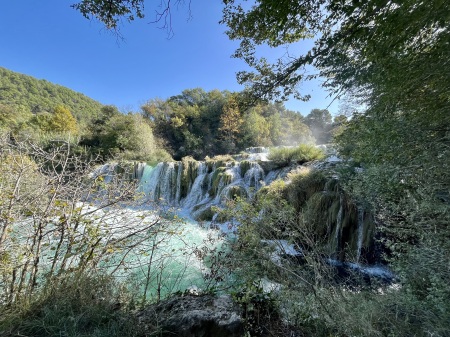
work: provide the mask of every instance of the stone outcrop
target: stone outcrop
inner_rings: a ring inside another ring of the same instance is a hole
[[[243,335],[244,329],[244,325],[240,308],[234,304],[230,296],[226,295],[219,296],[207,295],[189,295],[185,296],[179,296],[165,300],[157,304],[151,305],[140,311],[137,314],[140,326],[144,331],[160,331],[159,336],[200,337],[239,337]]]

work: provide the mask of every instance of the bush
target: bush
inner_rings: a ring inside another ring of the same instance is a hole
[[[0,316],[0,336],[32,336],[36,337],[67,336],[137,336],[136,321],[131,313],[132,298],[122,285],[113,280],[113,278],[101,275],[72,275],[56,279],[48,280],[46,286],[29,299],[23,298],[15,302],[12,306],[0,308],[2,312]]]
[[[312,145],[302,144],[297,147],[291,148],[272,148],[269,153],[268,159],[273,161],[280,167],[289,165],[293,163],[302,164],[310,161],[323,159],[325,156],[324,152],[320,149]]]
[[[287,187],[286,192],[286,197],[290,204],[296,208],[299,211],[312,196],[318,192],[323,191],[326,183],[328,179],[323,172],[317,170],[313,170],[309,168],[301,168],[296,170],[289,173],[288,177],[291,182]]]

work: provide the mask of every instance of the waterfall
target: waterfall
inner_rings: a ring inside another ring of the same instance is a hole
[[[197,176],[191,186],[187,196],[183,202],[183,207],[191,211],[193,207],[198,204],[208,200],[209,196],[208,192],[209,180],[210,182],[209,176],[207,172],[207,166],[204,162],[200,162],[198,168],[197,172]],[[207,179],[206,184],[204,183]]]
[[[133,176],[132,178],[137,180],[139,181],[142,179],[144,172],[146,165],[147,167],[146,163],[142,162],[137,162],[139,163],[135,163],[134,166]]]
[[[137,192],[144,195],[144,201],[161,203],[165,206],[173,206],[182,210],[184,214],[196,220],[213,220],[215,213],[212,206],[224,207],[228,201],[236,197],[246,198],[254,196],[258,190],[281,176],[286,176],[293,167],[286,167],[281,169],[265,172],[260,161],[251,161],[247,158],[240,161],[198,161],[188,158],[178,162],[162,162],[153,167],[140,163],[133,163],[128,174],[128,179],[132,176],[140,181]],[[334,231],[330,230],[330,244],[337,259],[343,261],[347,243],[353,247],[354,261],[359,264],[364,253],[365,234],[372,228],[365,225],[365,212],[361,204],[355,207],[356,213],[349,227],[348,216],[344,208],[345,198],[344,193],[340,192],[336,196],[338,204],[334,209],[335,215],[333,219]],[[95,171],[94,175],[103,175],[106,183],[110,179],[111,175],[118,170],[117,164],[106,164]]]
[[[244,176],[244,180],[245,184],[256,191],[260,188],[262,187],[262,183],[260,183],[264,181],[264,172],[260,165],[256,164],[258,163],[251,162],[250,167],[247,171]]]
[[[152,177],[153,171],[155,168],[149,165],[145,165],[143,169],[142,174],[139,181],[139,185],[137,191],[145,195],[149,195],[151,191],[150,186],[150,182]]]
[[[176,178],[175,197],[174,201],[171,202],[175,202],[177,205],[180,200],[181,196],[181,183],[183,167],[183,162],[179,163],[177,169],[178,167]]]
[[[339,203],[339,210],[337,214],[336,223],[335,242],[336,240],[336,250],[338,255],[338,259],[340,260],[344,257],[341,258],[342,246],[342,229],[344,198],[341,192],[340,194]]]
[[[168,205],[180,207],[196,217],[200,211],[204,211],[215,205],[222,205],[229,199],[236,195],[248,197],[252,195],[264,185],[276,179],[282,171],[271,172],[267,178],[264,171],[258,163],[246,160],[241,162],[234,161],[226,162],[201,162],[191,161],[158,163],[154,168],[147,166],[143,167],[138,191],[144,193],[148,201],[162,201]]]
[[[358,206],[357,209],[358,214],[357,221],[357,252],[356,261],[358,264],[361,256],[361,255],[364,238],[364,210],[362,206]]]
[[[180,178],[178,172],[180,164],[173,162],[164,162],[158,164],[150,173],[146,178],[149,180],[144,183],[141,182],[141,189],[146,192],[148,199],[154,201],[162,201],[171,205],[178,205],[177,197],[180,184]]]
[[[138,192],[144,195],[144,200],[178,208],[185,217],[198,221],[209,221],[215,219],[215,212],[214,207],[223,208],[229,200],[239,197],[245,198],[254,196],[257,191],[280,177],[286,177],[293,167],[285,167],[270,171],[271,165],[260,161],[250,161],[247,156],[245,159],[232,161],[213,160],[203,161],[196,161],[191,158],[185,158],[181,161],[166,162],[160,163],[153,167],[140,163],[134,163],[129,171],[139,182]],[[365,243],[365,239],[372,229],[373,224],[364,220],[367,215],[361,204],[347,208],[345,193],[339,190],[335,185],[336,178],[333,179],[330,186],[325,188],[333,191],[327,210],[330,214],[327,221],[331,221],[328,231],[330,252],[338,261],[345,262],[344,252],[350,253],[349,249],[353,250],[353,262],[358,263],[370,252],[371,246],[370,240]],[[94,175],[103,175],[107,181],[115,170],[115,164],[108,164],[97,169]],[[127,173],[128,180],[131,175]]]

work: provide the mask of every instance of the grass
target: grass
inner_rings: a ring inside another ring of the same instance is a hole
[[[7,307],[0,307],[0,336],[26,336],[41,337],[66,336],[71,337],[94,336],[98,337],[117,336],[137,336],[136,322],[131,313],[131,296],[123,287],[110,277],[98,275],[94,276],[81,276],[73,275],[56,280],[47,281],[47,286],[43,287],[39,293],[29,299],[18,299],[11,305]]]
[[[291,165],[292,163],[301,164],[316,160],[320,160],[325,158],[325,153],[320,149],[312,145],[302,144],[297,147],[291,148],[271,148],[267,159],[274,161],[279,167]]]

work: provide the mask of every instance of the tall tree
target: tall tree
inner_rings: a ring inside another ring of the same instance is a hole
[[[245,143],[245,147],[256,146],[269,146],[273,145],[270,138],[270,127],[269,122],[261,115],[262,107],[256,107],[248,110],[245,114],[243,119],[242,132],[242,139]]]
[[[76,120],[71,113],[66,107],[60,105],[56,106],[53,112],[53,115],[50,121],[50,126],[52,131],[61,132],[69,132],[73,134],[78,131],[78,126]]]
[[[240,127],[243,122],[235,97],[230,97],[223,107],[222,114],[220,118],[220,126],[219,130],[221,133],[224,145],[225,151],[228,153],[230,153],[236,149],[236,141],[240,131]]]
[[[432,89],[449,78],[447,70],[435,74],[432,69],[447,69],[446,64],[448,33],[448,24],[450,20],[449,7],[443,0],[422,1],[412,0],[392,1],[388,0],[346,1],[335,0],[297,1],[284,0],[280,1],[257,0],[253,6],[246,6],[244,0],[226,0],[223,21],[229,27],[228,34],[231,39],[241,40],[241,45],[234,55],[245,60],[256,72],[240,72],[238,76],[239,82],[248,84],[257,96],[269,98],[277,97],[286,98],[293,93],[301,97],[296,87],[299,82],[310,77],[304,75],[305,66],[312,64],[320,69],[319,74],[326,79],[325,86],[333,90],[334,94],[341,94],[347,90],[357,87],[372,91],[374,82],[388,84],[411,94],[425,83]],[[306,38],[314,38],[314,47],[305,54],[297,55],[292,51],[285,57],[271,65],[265,58],[257,59],[257,47],[265,43],[272,47],[290,46]],[[400,94],[396,89],[392,94]],[[431,67],[425,67],[433,62]]]
[[[329,133],[331,129],[332,117],[329,111],[325,109],[313,109],[305,118],[305,124],[308,125],[311,130],[314,137],[315,137],[318,144],[324,144],[330,142],[330,135]]]

